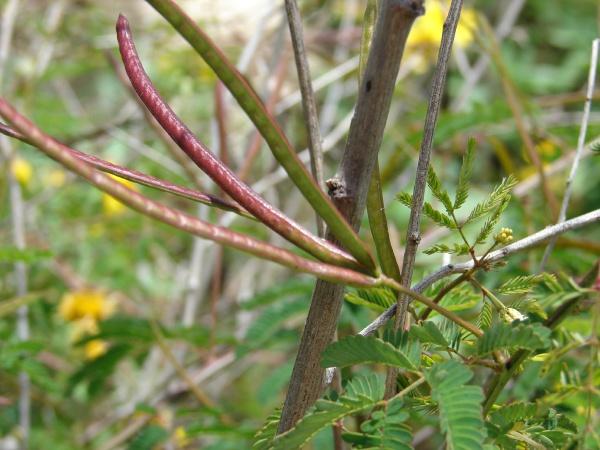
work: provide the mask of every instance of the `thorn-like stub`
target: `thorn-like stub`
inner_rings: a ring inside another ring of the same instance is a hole
[[[334,177],[326,181],[326,185],[328,189],[328,193],[330,197],[335,198],[342,198],[347,197],[346,187],[344,183],[338,177]]]
[[[401,9],[408,15],[415,17],[415,18],[424,14],[425,12],[424,4],[424,0],[393,0],[393,7],[396,8]]]

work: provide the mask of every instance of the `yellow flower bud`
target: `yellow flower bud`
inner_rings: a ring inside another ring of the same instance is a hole
[[[513,233],[512,229],[508,228],[502,228],[499,233],[495,236],[495,241],[498,243],[502,244],[506,244],[510,243],[513,239]]]

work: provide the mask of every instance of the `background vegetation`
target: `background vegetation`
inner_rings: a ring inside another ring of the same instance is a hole
[[[0,449],[10,449],[21,438],[18,409],[19,373],[27,373],[32,381],[31,449],[249,448],[266,418],[282,404],[315,280],[148,220],[82,181],[31,147],[4,139],[0,176]],[[8,18],[14,14],[13,38],[0,57],[0,92],[45,131],[80,150],[176,183],[218,194],[218,189],[197,168],[182,165],[171,145],[153,129],[123,78],[113,27],[119,12],[128,14],[142,59],[160,92],[195,133],[268,199],[296,220],[314,229],[314,214],[274,160],[235,101],[221,91],[211,70],[144,1],[2,1],[2,37],[7,35]],[[465,211],[485,199],[502,179],[512,174],[518,182],[499,226],[510,228],[516,241],[555,222],[578,137],[593,38],[597,37],[600,11],[595,0],[474,1],[466,2],[456,40],[434,144],[433,167],[446,188],[453,193],[469,138],[475,141],[471,187]],[[581,312],[568,318],[541,346],[500,398],[536,404],[536,413],[524,413],[508,425],[499,417],[493,426],[506,427],[525,438],[495,442],[502,449],[512,445],[599,449],[598,344],[599,297],[589,294]],[[181,3],[238,66],[272,110],[297,150],[305,149],[307,140],[285,14],[279,2],[265,0],[236,13],[237,2]],[[392,244],[401,256],[410,211],[395,196],[412,190],[417,155],[447,2],[426,1],[427,14],[417,20],[405,54],[379,158]],[[357,93],[360,42],[365,0],[308,0],[300,3],[324,138],[326,179],[333,175],[342,152]],[[560,237],[545,269],[556,277],[540,279],[536,290],[504,288],[503,302],[515,311],[542,319],[581,288],[581,279],[598,263],[600,230],[597,225]],[[139,191],[203,218],[282,246],[282,240],[255,222],[137,185]],[[385,296],[349,289],[337,331],[340,338],[357,333],[383,311]],[[568,218],[600,208],[600,159],[587,150],[576,177]],[[426,219],[413,279],[417,281],[450,260],[448,255],[422,252],[435,244],[453,245],[457,235]],[[538,273],[545,245],[506,260],[506,266],[477,276],[480,283],[494,290],[513,277]],[[403,420],[411,426],[415,448],[439,448],[445,442],[437,411],[424,403]],[[478,324],[491,300],[470,285],[455,291],[442,304],[466,319]],[[10,176],[19,182],[25,221],[27,250],[14,248]],[[29,305],[30,338],[18,340],[14,306]],[[600,135],[600,110],[593,106],[587,136],[590,143]],[[28,296],[20,295],[14,265],[26,264]],[[333,448],[331,429],[325,429],[309,444],[319,449]],[[379,365],[373,371],[362,366],[343,369],[344,383],[357,374],[386,373]],[[489,372],[478,366],[473,383],[482,384]],[[543,193],[536,159],[548,173]],[[433,386],[444,377],[432,370],[427,381]],[[562,421],[554,435],[546,433],[551,420]],[[456,334],[436,317],[446,339]],[[361,236],[371,243],[366,217]],[[427,199],[442,210],[441,202],[428,193]],[[586,287],[599,289],[600,280],[593,278]],[[457,379],[455,387],[470,381],[468,374]],[[222,96],[223,111],[216,111],[215,100]],[[433,297],[442,287],[434,285],[428,293]],[[226,140],[219,136],[219,124],[224,125]],[[453,263],[469,259],[452,254]],[[372,417],[371,430],[382,428]],[[478,227],[466,231],[475,237]]]

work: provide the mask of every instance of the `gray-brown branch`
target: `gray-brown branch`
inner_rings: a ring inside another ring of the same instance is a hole
[[[413,22],[423,11],[423,0],[381,0],[375,32],[373,40],[345,150],[337,175],[328,184],[333,201],[357,231],[364,212],[368,188],[385,127],[401,59],[407,37]],[[321,354],[332,339],[335,331],[343,297],[344,287],[326,283],[317,282],[295,363],[279,426],[278,432],[282,433],[292,428],[321,394],[324,386],[324,370],[320,364]]]

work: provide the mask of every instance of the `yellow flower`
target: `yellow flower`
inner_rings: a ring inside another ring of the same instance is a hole
[[[64,170],[58,169],[54,169],[45,175],[45,183],[50,186],[54,188],[60,188],[65,184],[66,180],[66,174]]]
[[[12,160],[10,169],[13,176],[21,185],[25,186],[29,185],[32,178],[33,172],[32,167],[28,161],[19,157],[16,157]]]
[[[91,360],[95,359],[102,355],[107,351],[108,347],[107,342],[99,339],[95,339],[86,343],[84,347],[84,352],[86,359]]]
[[[110,217],[119,215],[123,213],[126,209],[128,208],[119,201],[113,197],[106,193],[102,193],[102,208],[105,215]],[[130,181],[117,177],[113,175],[109,175],[114,179],[128,188],[137,191],[136,185]]]
[[[184,448],[190,445],[190,440],[184,427],[180,426],[179,426],[174,430],[173,435],[173,440],[177,448]]]
[[[440,44],[444,22],[448,12],[449,6],[449,1],[435,0],[431,0],[426,3],[426,10],[425,15],[417,19],[414,24],[410,33],[407,44],[409,47],[422,46],[431,46],[436,48]],[[461,47],[465,47],[473,42],[473,33],[476,26],[476,14],[474,10],[469,8],[463,8],[454,41],[455,45]]]
[[[64,295],[59,306],[59,314],[67,321],[73,321],[87,317],[95,321],[104,319],[113,313],[115,307],[114,302],[109,299],[101,292],[88,289],[78,291],[70,292]]]
[[[420,72],[426,71],[435,61],[437,50],[440,44],[441,40],[444,22],[449,9],[449,0],[429,0],[425,6],[426,11],[425,15],[417,19],[414,24],[409,35],[407,43],[407,53],[413,61],[415,71]],[[474,10],[469,8],[463,8],[455,36],[454,43],[455,46],[464,48],[471,44],[474,39],[474,32],[476,28],[477,16]]]

